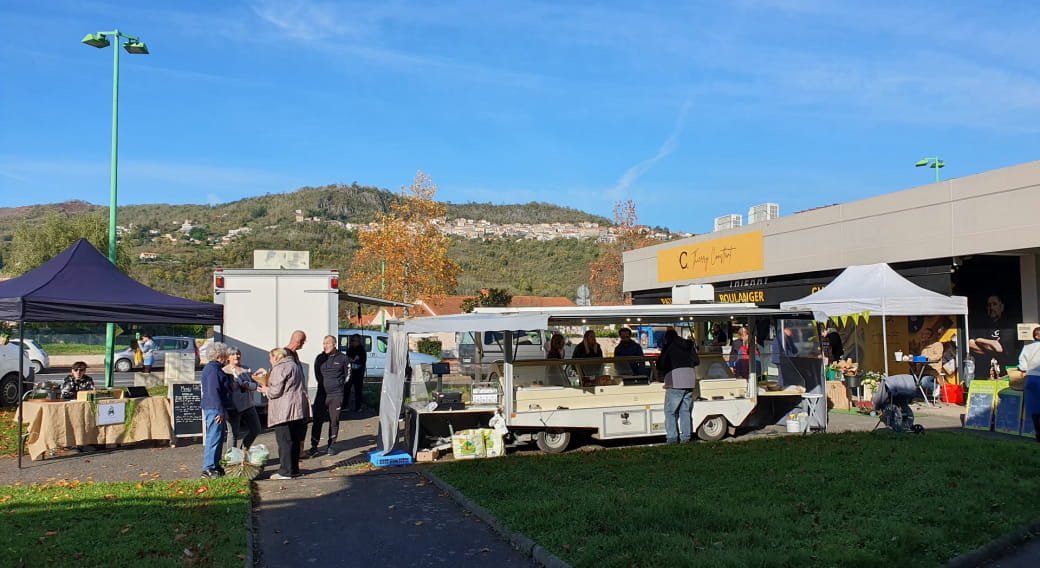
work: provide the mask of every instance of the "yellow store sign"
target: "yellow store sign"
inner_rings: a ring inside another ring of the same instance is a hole
[[[757,270],[761,270],[764,264],[763,235],[761,231],[751,231],[746,233],[673,248],[660,251],[657,256],[658,282],[663,283],[694,278],[723,275]]]

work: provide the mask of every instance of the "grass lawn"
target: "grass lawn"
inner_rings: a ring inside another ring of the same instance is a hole
[[[0,413],[0,456],[17,456],[17,432],[18,424],[15,422],[16,410],[2,410]]]
[[[910,436],[880,431],[753,440],[738,443],[718,442],[452,462],[433,466],[434,473],[486,508],[512,530],[520,531],[574,567],[639,566],[643,567],[706,566],[760,567],[865,566],[934,567],[1040,518],[1040,443],[942,431]]]
[[[44,344],[40,346],[50,355],[98,355],[105,354],[106,345],[68,344]],[[129,339],[122,343],[116,342],[115,351],[119,351],[128,348],[129,344]]]
[[[249,482],[241,478],[225,478],[216,480],[166,481],[92,484],[62,481],[54,484],[23,487],[0,486],[0,506],[4,530],[0,531],[0,557],[7,566],[54,566],[101,567],[141,565],[156,567],[195,565],[208,566],[242,566],[246,551],[246,523],[249,514],[252,490]]]

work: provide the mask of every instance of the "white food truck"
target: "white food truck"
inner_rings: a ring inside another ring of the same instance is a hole
[[[520,331],[598,325],[672,327],[696,343],[700,359],[696,372],[699,384],[692,412],[693,426],[701,440],[719,440],[730,432],[783,423],[789,416],[800,416],[803,430],[826,430],[826,404],[823,366],[816,325],[810,312],[760,308],[752,304],[691,304],[565,307],[561,308],[478,308],[475,313],[391,322],[389,363],[384,378],[381,406],[382,448],[392,448],[397,439],[397,416],[405,412],[405,450],[413,455],[461,429],[486,426],[492,415],[502,416],[511,437],[533,439],[544,452],[563,452],[577,433],[604,440],[664,435],[664,378],[657,373],[655,356],[552,360],[515,360],[512,347]],[[489,331],[504,332],[504,358],[494,363],[485,377],[415,375],[409,389],[411,397],[405,404],[403,392],[405,362],[395,349],[407,349],[407,334],[444,331],[483,333]],[[735,332],[738,323],[747,327],[750,333],[748,377],[737,376],[726,346],[710,344],[708,330],[716,323]],[[772,353],[773,334],[781,334],[791,347]]]
[[[223,325],[214,328],[217,339],[242,350],[242,365],[255,369],[269,367],[268,350],[287,344],[293,331],[299,329],[307,334],[307,342],[298,354],[308,377],[312,363],[322,348],[322,338],[327,335],[336,336],[338,331],[339,273],[333,269],[216,269],[213,279],[214,303],[224,306]],[[314,386],[315,382],[309,379],[309,386]]]

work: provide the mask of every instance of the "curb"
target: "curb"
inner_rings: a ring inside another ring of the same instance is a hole
[[[1016,555],[1012,549],[1021,545],[1029,543],[1040,537],[1040,521],[1036,521],[1027,525],[1021,529],[990,542],[973,551],[962,554],[950,560],[943,568],[973,568],[1006,558],[1012,558]]]
[[[513,531],[500,522],[488,511],[461,493],[451,485],[441,479],[431,472],[424,470],[418,470],[419,474],[425,477],[447,493],[461,506],[472,513],[488,525],[496,532],[511,542],[514,547],[524,554],[531,557],[538,563],[546,568],[570,568],[570,565],[560,559],[524,535]]]

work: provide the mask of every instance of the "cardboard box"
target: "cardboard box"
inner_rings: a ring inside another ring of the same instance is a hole
[[[415,459],[416,462],[422,463],[427,462],[431,462],[435,461],[440,458],[441,450],[437,449],[430,450],[421,450],[417,452]]]
[[[126,392],[125,388],[117,388],[113,389],[100,389],[92,391],[78,391],[76,401],[87,401],[91,398],[97,399],[108,400],[125,398]]]

